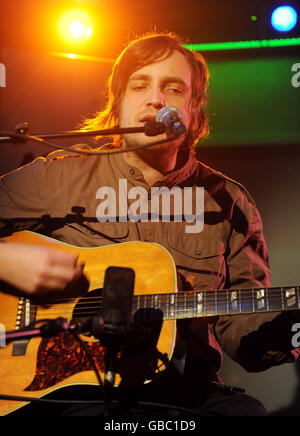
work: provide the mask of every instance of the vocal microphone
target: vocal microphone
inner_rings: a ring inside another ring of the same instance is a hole
[[[164,124],[166,131],[177,137],[185,133],[186,133],[186,128],[183,122],[183,118],[181,112],[176,107],[170,106],[165,106],[158,111],[156,117],[156,121]]]

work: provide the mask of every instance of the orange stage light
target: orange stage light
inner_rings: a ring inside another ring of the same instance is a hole
[[[93,24],[91,19],[89,15],[86,11],[79,9],[73,9],[64,13],[61,17],[58,24],[59,32],[61,36],[65,41],[69,43],[74,44],[82,43],[90,39],[93,33]]]

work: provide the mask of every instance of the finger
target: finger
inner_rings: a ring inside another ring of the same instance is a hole
[[[58,264],[60,265],[54,265],[47,269],[40,277],[41,284],[45,283],[49,280],[54,280],[56,279],[64,282],[66,285],[74,281],[79,279],[83,274],[84,264],[78,264],[74,266],[69,266]]]
[[[62,292],[62,294],[65,290],[67,285],[66,285],[65,281],[57,279],[49,279],[46,284],[41,285],[43,286],[38,286],[34,291],[34,295],[40,296],[43,295],[51,294],[53,292]]]
[[[66,265],[75,266],[77,263],[79,255],[78,254],[68,253],[62,252],[58,250],[51,250],[51,253],[49,250],[49,259],[51,264],[55,265],[59,264]]]

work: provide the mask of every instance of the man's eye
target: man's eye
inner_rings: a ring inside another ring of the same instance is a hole
[[[167,91],[168,91],[175,94],[183,94],[183,90],[180,88],[173,87],[169,87],[168,89],[167,87]]]
[[[132,86],[132,89],[136,91],[140,91],[145,89],[147,87],[144,85],[134,85],[136,86]]]

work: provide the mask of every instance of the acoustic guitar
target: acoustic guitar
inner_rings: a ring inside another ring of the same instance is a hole
[[[22,231],[3,239],[7,241],[46,246],[79,255],[79,262],[85,264],[84,271],[87,285],[76,291],[76,296],[66,295],[39,301],[17,293],[8,293],[4,286],[0,291],[0,325],[7,331],[21,331],[42,321],[56,319],[61,317],[70,321],[85,322],[96,317],[102,306],[102,295],[105,273],[110,266],[132,268],[135,273],[135,282],[132,313],[140,315],[138,322],[151,322],[151,315],[161,314],[163,320],[155,345],[156,354],[151,355],[152,362],[150,366],[142,360],[140,355],[143,348],[137,337],[137,350],[133,349],[120,355],[120,371],[116,375],[115,386],[121,386],[124,373],[134,380],[144,366],[148,371],[139,377],[146,383],[153,377],[165,370],[172,357],[175,343],[177,319],[235,315],[300,309],[299,286],[268,288],[207,291],[198,291],[178,292],[176,266],[169,252],[163,247],[157,244],[138,241],[121,243],[97,248],[85,248],[72,246],[28,231]],[[89,357],[92,357],[101,377],[105,375],[105,348],[98,339],[85,332],[79,334],[86,346],[82,347],[76,338],[67,331],[59,333],[53,337],[16,340],[0,348],[0,395],[36,398],[40,398],[60,388],[77,385],[100,385]],[[3,399],[0,402],[0,415],[5,415],[29,403],[21,400],[14,401]]]

